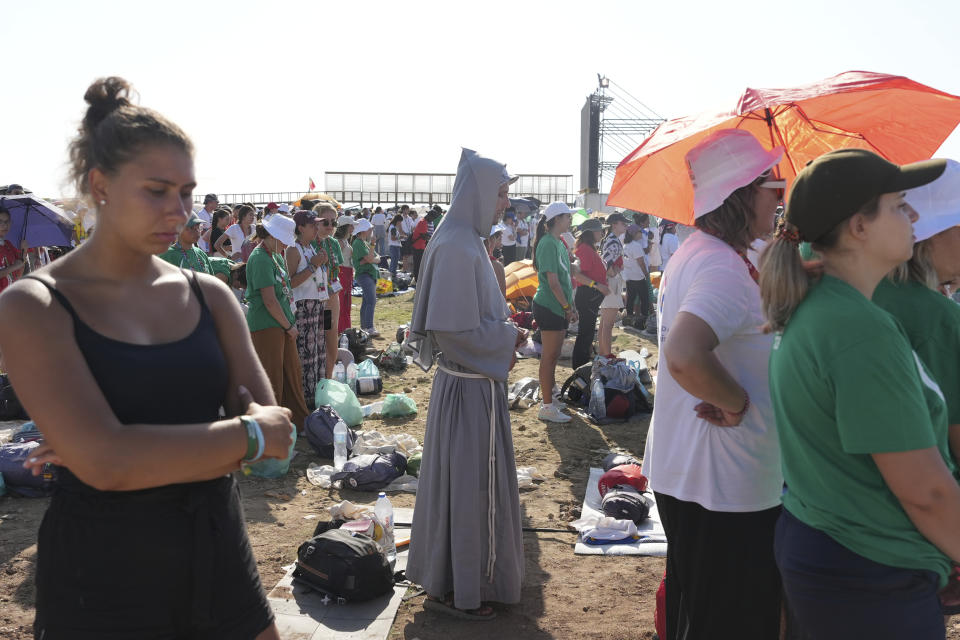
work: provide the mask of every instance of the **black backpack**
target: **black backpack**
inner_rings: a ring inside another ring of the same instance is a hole
[[[574,405],[587,406],[589,403],[590,387],[592,370],[592,362],[579,366],[574,372],[564,383],[561,388],[560,397]]]
[[[7,374],[0,374],[0,420],[4,421],[15,420],[28,420],[29,418],[19,401],[8,378]]]
[[[306,418],[304,425],[304,430],[308,441],[318,455],[324,458],[333,458],[334,454],[333,437],[333,432],[337,423],[341,418],[337,412],[329,405],[324,405],[319,407]],[[354,431],[348,428],[347,445],[348,455],[352,451],[356,437]]]
[[[358,363],[363,361],[366,357],[367,351],[370,341],[369,334],[361,329],[355,328],[349,328],[344,331],[344,335],[346,335],[348,340],[348,348],[354,357],[354,362]]]
[[[339,604],[366,601],[391,592],[394,584],[394,577],[388,560],[380,545],[368,536],[356,534],[340,529],[331,529],[303,543],[298,549],[296,567],[293,573],[294,581],[336,598]]]

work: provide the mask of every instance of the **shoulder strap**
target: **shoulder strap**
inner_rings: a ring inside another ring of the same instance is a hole
[[[46,287],[57,301],[60,303],[76,322],[80,321],[78,316],[73,307],[66,297],[51,284],[45,280],[33,275],[27,275],[20,279],[29,279],[37,281]]]
[[[197,296],[202,308],[206,309],[207,307],[200,283],[198,282],[195,270],[189,272],[188,280],[190,287]]]

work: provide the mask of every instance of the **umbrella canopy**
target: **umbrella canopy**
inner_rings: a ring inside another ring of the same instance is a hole
[[[505,268],[506,296],[507,300],[513,300],[519,298],[531,298],[535,295],[538,285],[538,276],[532,265],[532,261],[528,260],[524,260],[511,263]]]
[[[294,202],[294,206],[300,207],[303,199],[313,201],[325,201],[331,204],[338,209],[342,208],[340,203],[331,196],[327,194],[314,192],[305,194],[299,199]]]
[[[664,122],[618,166],[607,204],[643,211],[685,224],[693,224],[693,192],[684,158],[688,151],[709,135],[720,129],[736,128],[748,130],[768,149],[783,145],[786,151],[778,167],[780,176],[790,182],[808,162],[828,151],[844,148],[866,148],[898,164],[929,159],[960,122],[960,98],[918,83],[904,77],[861,71],[850,71],[811,85],[789,89],[747,89],[731,111],[675,119]]]
[[[525,211],[529,213],[534,213],[538,211],[541,203],[538,199],[531,197],[518,197],[516,198],[509,198],[510,204],[518,213]]]
[[[11,217],[11,228],[6,237],[18,247],[26,240],[28,248],[47,246],[70,246],[74,224],[59,208],[48,202],[31,195],[0,196],[0,207],[7,210]]]

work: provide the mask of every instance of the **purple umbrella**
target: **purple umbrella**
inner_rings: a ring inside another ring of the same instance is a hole
[[[15,246],[20,247],[23,240],[26,240],[28,248],[51,246],[71,246],[73,224],[59,208],[48,202],[31,195],[21,195],[19,196],[0,196],[0,208],[7,210],[11,217],[11,227],[7,237]]]

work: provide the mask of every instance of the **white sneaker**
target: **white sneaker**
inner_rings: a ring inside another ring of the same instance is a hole
[[[556,405],[551,403],[542,405],[538,413],[538,419],[550,422],[561,423],[569,422],[572,418],[568,415],[563,413]]]

